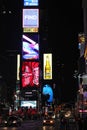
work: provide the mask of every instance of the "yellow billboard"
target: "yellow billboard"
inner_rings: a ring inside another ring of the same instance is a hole
[[[52,54],[50,53],[47,53],[43,54],[43,76],[44,80],[51,80],[52,78]]]

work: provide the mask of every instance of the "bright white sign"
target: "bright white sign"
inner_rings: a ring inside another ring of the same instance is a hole
[[[38,28],[39,26],[39,10],[37,9],[23,9],[23,28]]]

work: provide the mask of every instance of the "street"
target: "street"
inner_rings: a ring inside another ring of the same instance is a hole
[[[0,127],[0,130],[77,130],[76,126],[73,124],[69,125],[69,127],[67,128],[63,127],[65,126],[60,126],[58,121],[56,119],[56,122],[55,126],[43,126],[42,121],[43,120],[30,120],[23,122],[24,123],[20,126],[22,127]]]

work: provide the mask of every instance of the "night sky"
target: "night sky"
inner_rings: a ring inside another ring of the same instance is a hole
[[[41,14],[40,19],[41,19],[40,23],[41,25],[40,32],[41,38],[40,36],[41,43],[40,47],[42,52],[52,52],[53,54],[53,66],[54,64],[53,73],[53,80],[56,84],[56,88],[55,94],[58,98],[60,100],[63,102],[72,101],[70,100],[75,100],[76,96],[76,91],[78,87],[77,80],[73,78],[73,74],[75,69],[78,69],[77,62],[79,56],[78,45],[78,33],[83,32],[83,13],[82,4],[81,0],[77,0],[77,1],[74,0],[66,3],[66,1],[62,3],[62,1],[56,5],[56,1],[53,1],[54,6],[49,5],[48,1],[45,0],[44,2],[40,2],[40,12]],[[9,71],[13,76],[13,78],[9,76],[9,80],[10,82],[10,78],[14,83],[15,75],[15,71],[14,66],[16,58],[15,56],[15,52],[16,50],[20,51],[21,47],[21,32],[22,34],[21,25],[22,25],[21,20],[21,8],[22,6],[20,0],[19,2],[16,0],[14,3],[12,0],[8,3],[7,1],[3,1],[5,2],[5,7],[7,11],[7,14],[3,16],[4,15],[0,14],[1,19],[0,30],[2,44],[0,44],[0,55],[2,60],[0,61],[1,65],[0,66],[6,68],[4,69],[0,69],[1,74],[3,74],[7,81],[8,73]],[[13,68],[9,68],[9,61],[13,64]],[[9,9],[11,9],[12,13],[13,14],[8,14]],[[7,69],[5,64],[5,63],[7,63]],[[2,11],[2,6],[0,6],[0,7]]]

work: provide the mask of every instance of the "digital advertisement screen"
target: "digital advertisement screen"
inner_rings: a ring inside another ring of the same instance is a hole
[[[38,6],[39,5],[38,0],[24,0],[24,6]]]
[[[39,60],[39,45],[38,41],[39,43],[39,38],[38,34],[33,34],[27,33],[29,34],[22,35],[22,59],[26,60],[30,59],[28,60]]]
[[[39,85],[39,62],[27,61],[23,61],[22,64],[22,86],[23,88],[30,87],[36,87],[34,86],[38,87]]]
[[[51,80],[52,78],[52,54],[50,53],[46,53],[48,54],[43,54],[43,76],[44,80]]]
[[[39,24],[39,9],[23,9],[23,15],[22,13],[23,17],[22,15],[23,19],[23,23],[22,28],[23,26],[23,32],[38,32]]]
[[[25,101],[21,101],[21,107],[26,107],[31,108],[29,107],[36,108],[37,106],[37,101],[33,100],[35,101],[31,100],[33,101],[27,101],[23,100]]]
[[[46,101],[51,102],[53,102],[53,91],[52,87],[48,84],[47,84],[43,86],[42,92],[44,95],[49,94],[49,99]]]

